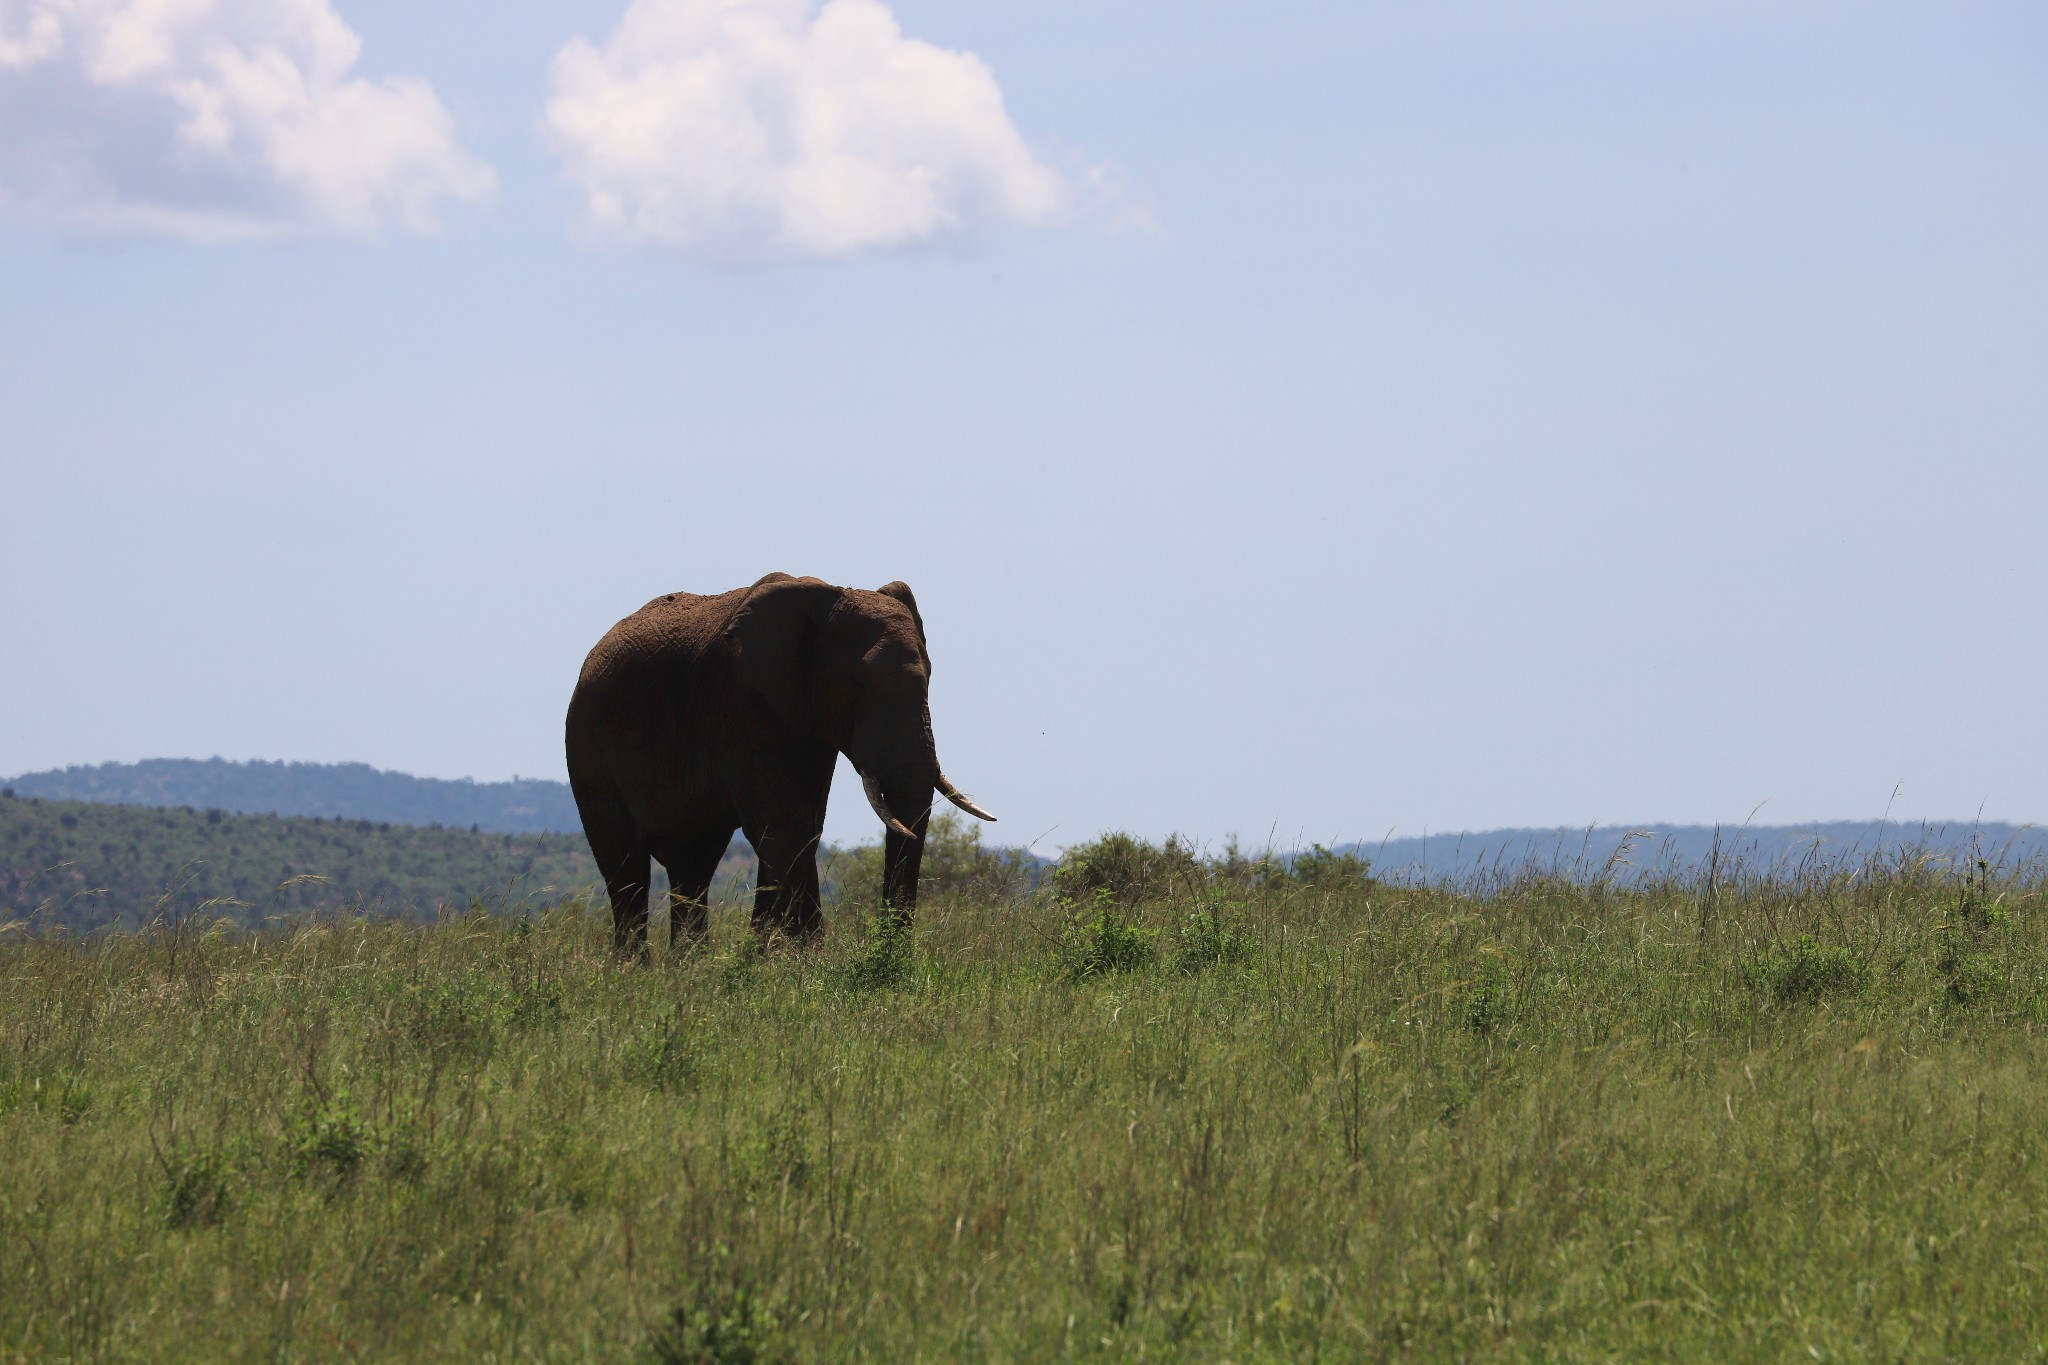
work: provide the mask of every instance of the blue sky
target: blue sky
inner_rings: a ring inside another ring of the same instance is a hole
[[[315,170],[205,177],[164,137],[163,87],[91,85],[63,52],[7,67],[38,0],[0,7],[0,629],[0,772],[161,755],[358,760],[435,776],[561,775],[560,716],[583,653],[612,621],[659,592],[734,587],[772,569],[916,589],[933,638],[935,722],[947,771],[1005,818],[992,835],[1059,846],[1112,827],[1286,843],[1517,824],[1828,818],[1893,814],[2033,820],[2048,806],[2048,88],[2048,10],[2017,4],[894,4],[903,39],[979,60],[938,66],[866,127],[878,158],[952,157],[950,216],[829,201],[824,217],[711,196],[702,108],[637,180],[618,181],[620,101],[647,54],[616,38],[623,1],[529,7],[269,0],[263,23],[333,18],[358,37],[362,108],[263,163]],[[999,91],[1010,132],[950,113],[980,69]],[[51,168],[82,144],[115,194],[84,203]],[[625,202],[683,207],[606,227],[591,194],[624,186]],[[872,816],[842,782],[828,832],[869,838]],[[579,35],[594,56],[574,85],[551,63]],[[591,117],[568,134],[546,111],[567,91]],[[256,31],[230,0],[208,0],[230,38]],[[802,0],[749,0],[803,32]]]

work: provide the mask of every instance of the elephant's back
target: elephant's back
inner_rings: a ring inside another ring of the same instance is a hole
[[[683,739],[694,695],[708,683],[716,662],[710,658],[745,590],[716,595],[668,594],[653,600],[612,627],[587,656],[570,703],[566,724],[573,768],[580,754],[590,757],[623,749],[670,748]]]
[[[589,652],[579,677],[577,694],[651,685],[667,688],[679,680],[676,671],[694,668],[716,645],[730,616],[741,603],[745,589],[716,595],[673,593],[655,599],[614,625]]]
[[[699,726],[692,712],[699,692],[715,683],[715,652],[729,619],[744,599],[745,590],[713,595],[673,593],[654,599],[613,626],[588,653],[569,703],[565,731],[569,776],[589,831],[592,819],[660,824],[663,806],[677,797],[678,782],[691,776]]]

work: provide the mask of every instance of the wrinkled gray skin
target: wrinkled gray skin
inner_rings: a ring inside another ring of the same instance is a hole
[[[613,909],[616,947],[628,955],[646,955],[650,857],[670,873],[673,941],[682,944],[705,937],[708,887],[735,830],[743,831],[758,856],[759,875],[752,917],[757,934],[807,938],[822,929],[816,858],[837,754],[848,756],[885,825],[884,902],[903,915],[914,911],[925,830],[935,788],[980,818],[993,819],[949,784],[940,769],[926,702],[930,668],[921,619],[909,587],[899,581],[869,592],[776,573],[747,588],[712,596],[669,593],[616,624],[589,654],[567,711],[566,742],[570,784]]]

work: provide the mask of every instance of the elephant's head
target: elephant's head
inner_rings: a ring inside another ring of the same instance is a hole
[[[861,777],[869,801],[886,827],[884,901],[905,912],[914,907],[925,832],[934,790],[979,819],[996,819],[953,785],[940,768],[927,701],[930,665],[921,618],[910,588],[898,580],[873,591],[840,588],[817,580],[770,575],[752,588],[725,631],[734,646],[738,682],[763,698],[785,726],[846,756]]]

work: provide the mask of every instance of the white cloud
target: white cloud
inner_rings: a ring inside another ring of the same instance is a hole
[[[677,0],[634,0],[601,47],[577,37],[564,46],[553,63],[544,127],[568,174],[586,193],[590,227],[601,237],[737,264],[828,257],[924,242],[995,224],[1049,224],[1071,216],[1078,190],[1034,155],[1010,120],[993,74],[979,58],[905,37],[889,7],[874,0]]]
[[[496,185],[492,171],[460,148],[448,113],[426,81],[408,75],[373,81],[351,74],[362,44],[325,0],[0,0],[0,211],[87,233],[163,235],[198,240],[336,233],[362,236],[390,225],[431,231],[445,202],[486,199]]]

